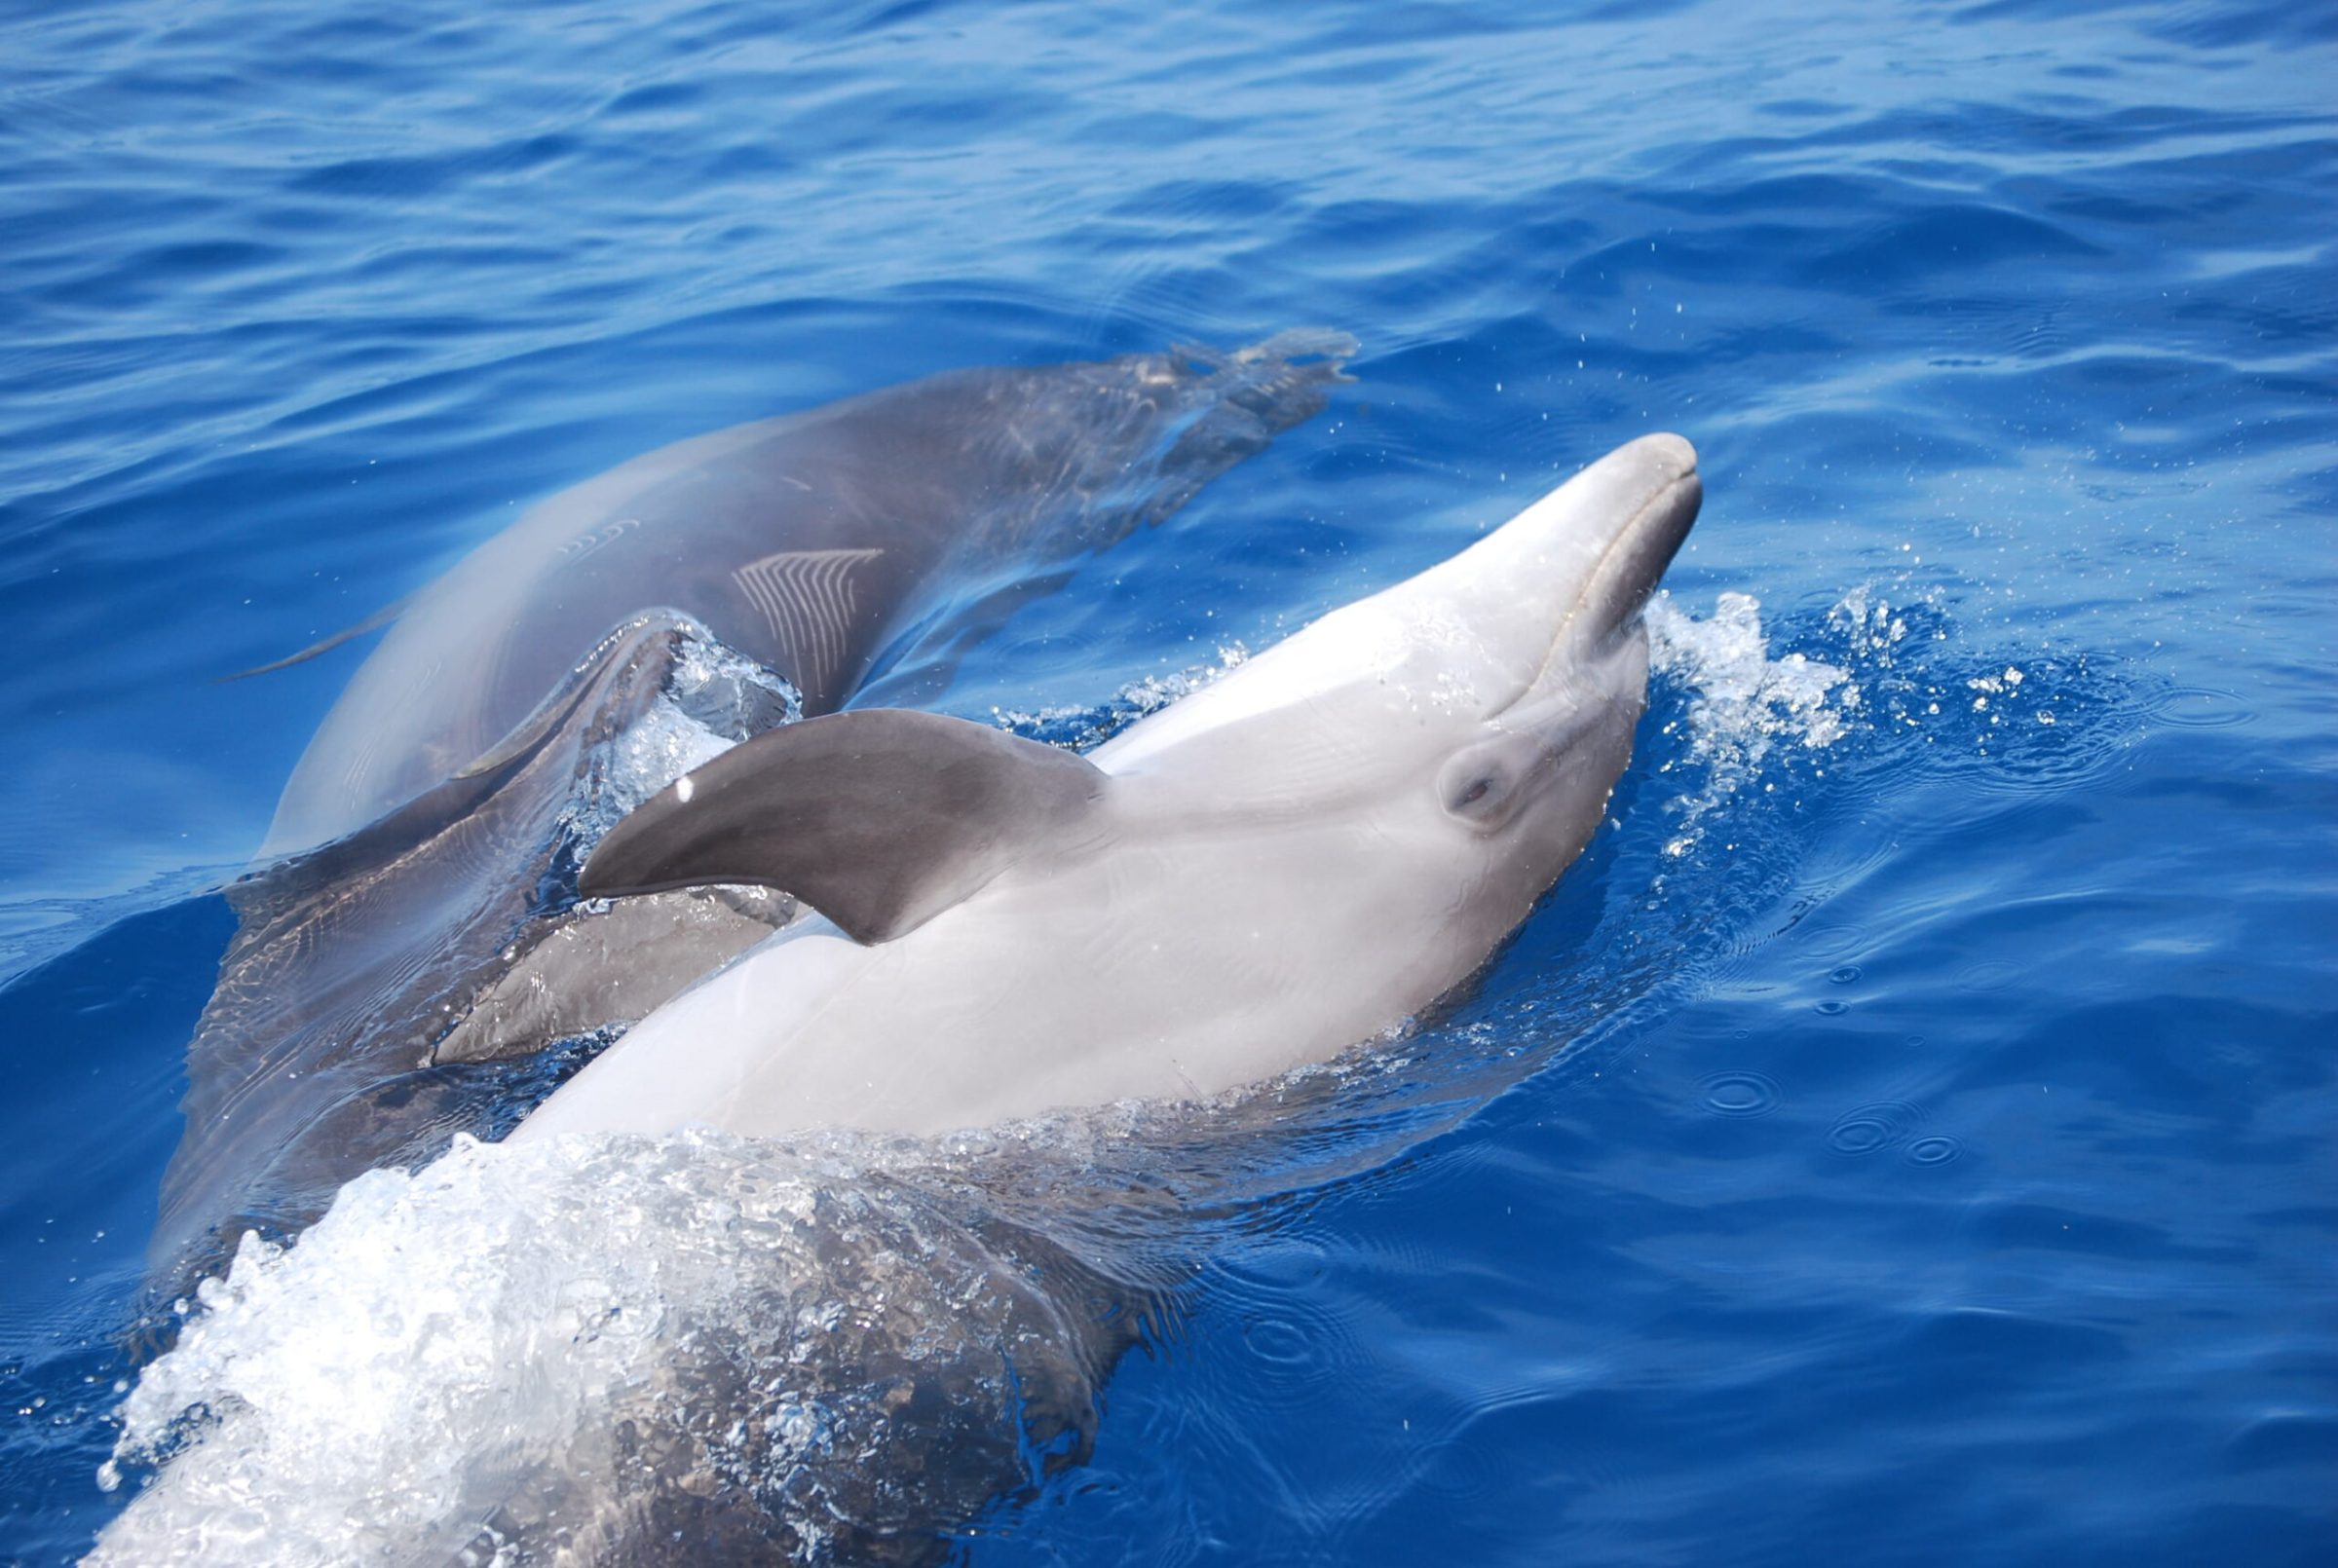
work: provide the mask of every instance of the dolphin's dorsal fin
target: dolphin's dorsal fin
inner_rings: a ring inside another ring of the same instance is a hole
[[[869,709],[815,717],[756,735],[669,786],[620,822],[592,852],[580,880],[584,897],[614,897],[707,884],[754,884],[790,892],[865,945],[902,936],[975,890],[1033,849],[1079,831],[1108,783],[1108,775],[1074,754],[962,720],[908,710]]]

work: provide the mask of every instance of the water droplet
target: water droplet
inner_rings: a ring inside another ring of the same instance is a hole
[[[1828,977],[1830,983],[1837,985],[1848,985],[1857,982],[1862,976],[1863,971],[1860,966],[1853,964],[1845,964],[1830,971]]]

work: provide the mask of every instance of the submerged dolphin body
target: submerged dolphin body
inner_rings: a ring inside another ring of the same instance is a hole
[[[228,890],[241,922],[190,1048],[185,1136],[165,1177],[149,1281],[164,1299],[222,1259],[242,1231],[302,1224],[354,1174],[439,1146],[450,1130],[483,1130],[526,1064],[504,1059],[563,1034],[634,1018],[787,919],[789,901],[741,891],[688,894],[582,924],[560,921],[595,805],[606,808],[608,744],[662,697],[735,741],[790,716],[777,684],[707,664],[709,649],[733,649],[793,686],[805,714],[831,712],[880,673],[941,668],[968,639],[1087,553],[1175,510],[1210,479],[1320,409],[1352,340],[1295,332],[1236,354],[1136,355],[1095,363],[957,372],[664,447],[547,500],[415,597],[338,699],[288,781],[262,854],[277,863]]]
[[[960,720],[887,709],[832,715],[760,736],[680,779],[605,837],[581,878],[585,895],[647,893],[709,882],[787,889],[827,918],[797,924],[660,1009],[550,1097],[512,1136],[523,1143],[569,1132],[668,1133],[697,1124],[755,1137],[825,1126],[923,1135],[1141,1097],[1197,1098],[1264,1079],[1394,1027],[1475,972],[1581,850],[1602,818],[1644,704],[1648,651],[1639,612],[1693,522],[1702,494],[1691,447],[1678,436],[1652,435],[1622,447],[1442,566],[1332,615],[1083,758]]]

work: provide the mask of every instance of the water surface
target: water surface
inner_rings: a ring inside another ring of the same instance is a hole
[[[1092,1456],[960,1521],[973,1562],[1623,1562],[2325,1560],[2338,1532],[2338,1267],[2333,666],[2338,25],[2316,7],[2058,5],[1514,7],[963,5],[355,8],[222,3],[11,7],[0,35],[0,610],[19,653],[0,676],[0,1034],[16,1069],[0,1144],[0,1538],[24,1562],[71,1560],[136,1487],[98,1488],[134,1370],[121,1341],[177,1118],[183,1047],[234,922],[216,889],[257,846],[285,774],[362,650],[221,686],[424,583],[533,500],[661,442],[968,363],[1046,363],[1321,324],[1364,340],[1335,405],[983,643],[938,706],[1071,741],[1468,541],[1608,445],[1664,427],[1699,444],[1709,502],[1656,617],[1661,670],[1610,829],[1466,999],[1351,1074],[1297,1131],[1182,1129],[1146,1169],[1186,1201],[1136,1251],[1180,1281],[1101,1387]],[[262,1387],[294,1388],[319,1347],[293,1309],[228,1319]],[[412,1454],[444,1445],[459,1410],[416,1403],[384,1417]],[[955,1175],[892,1213],[913,1232],[956,1202]]]

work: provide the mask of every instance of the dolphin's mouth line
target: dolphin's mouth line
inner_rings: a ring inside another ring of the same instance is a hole
[[[1637,539],[1652,515],[1662,506],[1670,504],[1684,487],[1699,480],[1699,470],[1692,465],[1686,471],[1673,476],[1655,488],[1612,535],[1586,575],[1574,600],[1554,628],[1543,659],[1517,695],[1492,717],[1498,717],[1542,689],[1561,652],[1574,640],[1569,636],[1593,595],[1606,580],[1611,563],[1626,544]],[[1636,597],[1632,611],[1619,616],[1607,630],[1609,635],[1627,625],[1640,612],[1662,575],[1662,564]]]

